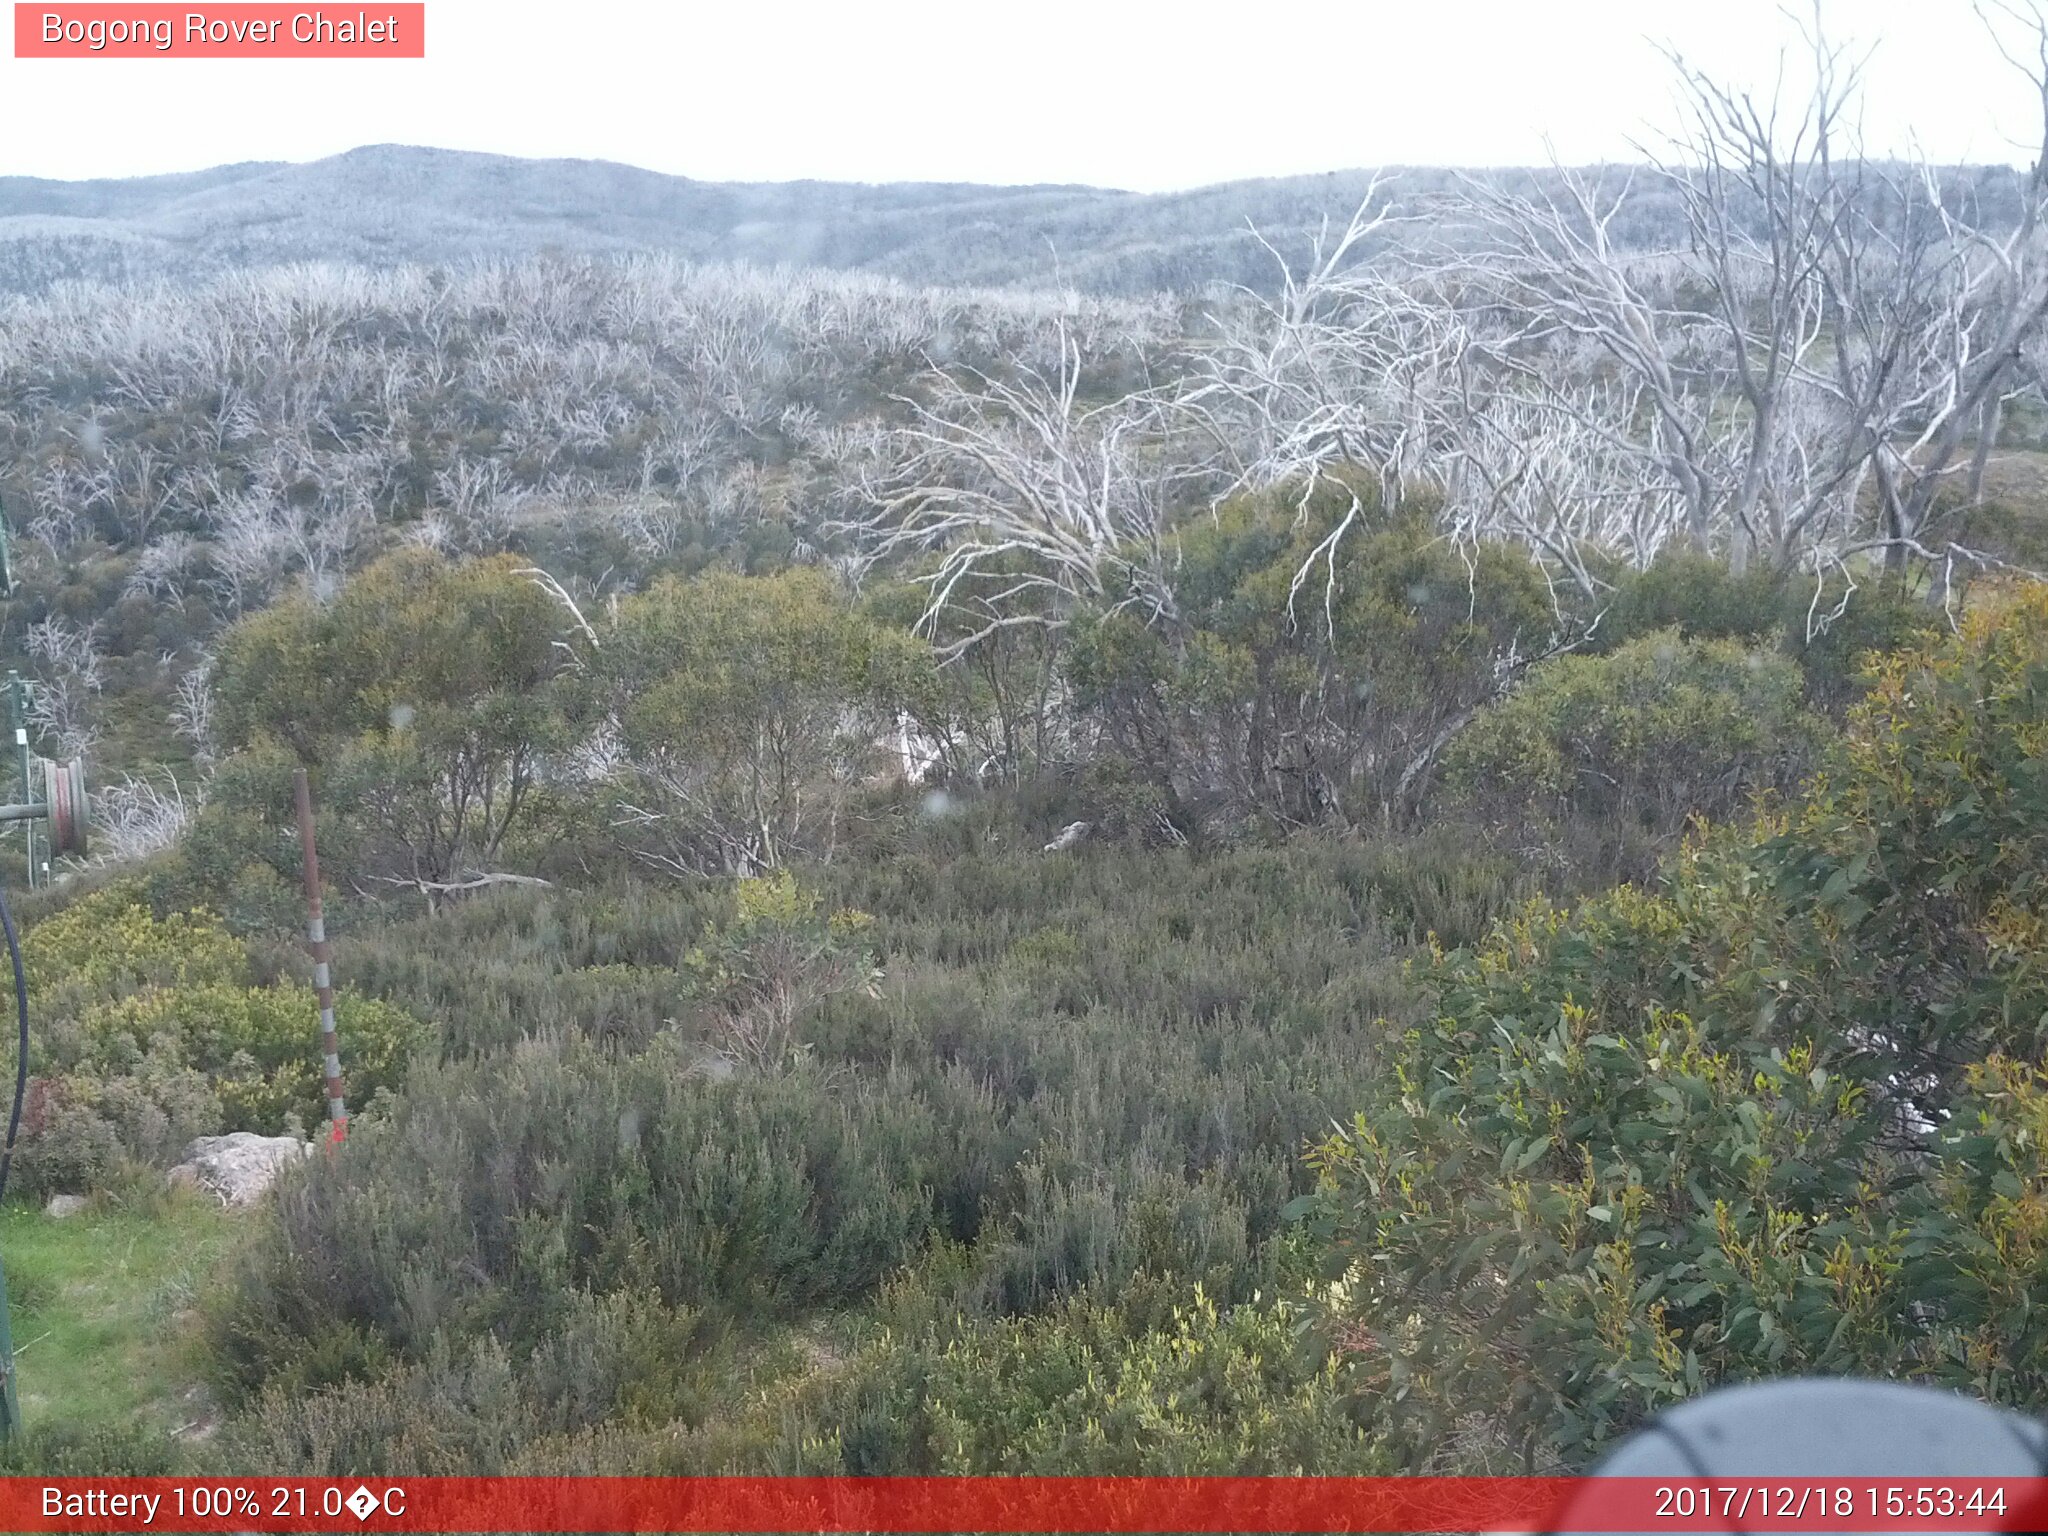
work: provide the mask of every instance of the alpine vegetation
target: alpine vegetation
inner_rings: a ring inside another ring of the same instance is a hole
[[[1857,140],[1858,59],[1817,32],[1773,99],[1672,64],[1685,110],[1642,166],[1356,176],[1310,217],[1272,188],[1189,194],[1177,209],[1292,207],[1221,250],[1138,243],[1163,205],[1067,188],[1032,206],[1098,229],[1071,269],[1027,264],[993,213],[985,242],[896,239],[931,189],[808,189],[845,216],[804,265],[607,235],[542,253],[504,241],[369,261],[347,244],[15,285],[0,305],[0,482],[16,582],[1,623],[39,753],[89,760],[100,843],[24,901],[34,1038],[6,1247],[17,1305],[54,1344],[22,1365],[97,1385],[30,1401],[19,1466],[109,1473],[1334,1473],[1575,1471],[1661,1408],[1716,1384],[1800,1371],[1923,1380],[2029,1410],[2048,1406],[2048,776],[2048,178],[1876,158]],[[165,1180],[202,1136],[308,1137],[325,1114],[294,784],[310,793],[351,1128],[242,1210]],[[2048,109],[2048,19],[1987,4],[1988,37]],[[120,1242],[128,1296],[86,1347],[78,1281]]]

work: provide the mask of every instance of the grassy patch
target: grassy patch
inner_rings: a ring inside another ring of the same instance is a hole
[[[30,1434],[190,1435],[211,1420],[194,1301],[238,1233],[238,1221],[209,1199],[173,1194],[138,1206],[101,1203],[60,1222],[23,1206],[0,1211],[0,1258],[6,1266],[23,1422]]]

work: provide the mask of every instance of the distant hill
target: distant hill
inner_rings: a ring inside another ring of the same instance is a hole
[[[1230,183],[1187,192],[1151,195],[1079,186],[998,187],[966,184],[712,183],[602,161],[542,160],[390,145],[362,148],[309,164],[247,163],[187,174],[82,183],[0,177],[0,291],[35,291],[58,279],[201,275],[224,267],[325,259],[376,265],[536,253],[658,250],[706,261],[731,260],[873,271],[921,282],[995,284],[1064,282],[1099,292],[1132,292],[1268,280],[1273,264],[1248,231],[1253,224],[1284,248],[1303,248],[1323,218],[1346,219],[1370,181],[1367,171]],[[1403,178],[1404,195],[1445,187],[1453,173],[1428,169]]]
[[[921,283],[1042,286],[1058,283],[1106,294],[1194,290],[1216,282],[1267,286],[1276,268],[1252,229],[1292,258],[1305,252],[1322,222],[1347,220],[1371,181],[1368,170],[1235,182],[1159,195],[1070,185],[998,186],[950,183],[708,183],[604,161],[535,159],[382,144],[304,164],[251,162],[178,175],[79,182],[0,177],[0,292],[35,292],[62,278],[114,280],[200,276],[226,268],[320,260],[379,266],[546,253],[669,252],[689,259],[871,271]],[[1682,214],[1671,189],[1637,177],[1626,214],[1609,231],[1621,242],[1644,247],[1683,238]],[[1398,238],[1411,239],[1432,229],[1431,205],[1461,174],[1441,167],[1397,171],[1391,186],[1411,219]],[[1966,167],[1949,184],[1994,213],[2010,204],[2010,172]],[[1473,173],[1520,188],[1556,187],[1559,172],[1507,169]],[[1627,167],[1594,172],[1617,185]]]

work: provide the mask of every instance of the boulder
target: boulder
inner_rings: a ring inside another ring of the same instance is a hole
[[[268,1190],[284,1167],[313,1151],[311,1143],[289,1136],[266,1137],[247,1132],[236,1132],[221,1136],[197,1138],[185,1151],[184,1160],[167,1174],[168,1182],[205,1188],[215,1193],[226,1204],[239,1207],[254,1202]]]
[[[53,1219],[65,1219],[82,1211],[87,1206],[87,1199],[82,1196],[69,1194],[59,1194],[51,1197],[45,1208],[45,1215]]]

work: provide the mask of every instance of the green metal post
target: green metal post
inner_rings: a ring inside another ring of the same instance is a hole
[[[0,1442],[12,1441],[20,1429],[15,1366],[4,1268],[0,1268]],[[24,802],[33,801],[24,686],[17,672],[9,672],[9,711],[14,729]],[[4,513],[0,513],[0,596],[12,596],[14,588],[10,543]],[[35,885],[35,852],[33,820],[25,821],[30,887]]]
[[[33,801],[35,797],[30,771],[30,758],[28,742],[28,699],[26,686],[17,672],[9,671],[8,700],[9,722],[16,746],[23,802]],[[13,596],[15,584],[11,555],[11,538],[3,508],[0,508],[0,596]],[[38,885],[34,822],[25,822],[24,830],[29,886],[32,890]]]
[[[15,744],[23,803],[35,801],[34,786],[32,782],[27,722],[28,710],[27,686],[16,671],[9,671],[8,700],[9,723]],[[35,825],[31,818],[23,821],[28,870],[28,887],[33,890],[37,885],[37,871]]]
[[[0,1442],[11,1440],[20,1429],[14,1352],[9,1321],[9,1307],[4,1274],[4,1269],[0,1269]]]
[[[15,1367],[4,1267],[0,1267],[0,1441],[12,1441],[20,1426]],[[33,801],[28,745],[25,697],[18,672],[9,672],[9,711],[15,735],[24,802]],[[4,515],[0,515],[0,595],[12,595],[14,585],[9,541]],[[36,884],[33,820],[24,822],[28,856],[29,885]]]

